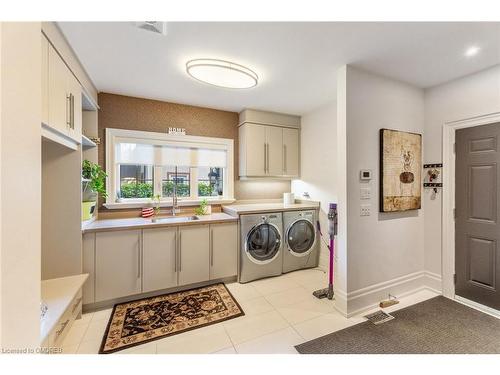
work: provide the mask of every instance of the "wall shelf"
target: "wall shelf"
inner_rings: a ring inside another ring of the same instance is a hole
[[[90,147],[95,147],[98,145],[89,138],[82,134],[82,146],[85,147],[89,148]]]

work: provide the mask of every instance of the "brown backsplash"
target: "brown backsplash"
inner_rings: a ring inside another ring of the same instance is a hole
[[[227,138],[234,140],[234,154],[235,176],[238,176],[238,113],[193,106],[105,93],[99,93],[98,100],[100,108],[98,118],[98,136],[102,139],[98,149],[98,163],[105,168],[105,128],[112,128],[158,132],[166,132],[169,127],[185,128],[188,135]],[[99,205],[100,219],[109,215],[104,213],[109,211],[104,208],[101,201]]]

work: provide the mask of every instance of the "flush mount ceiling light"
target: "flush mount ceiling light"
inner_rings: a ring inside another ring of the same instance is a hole
[[[238,89],[250,88],[256,86],[258,82],[258,77],[256,73],[250,69],[242,65],[227,61],[215,59],[196,59],[186,62],[186,70],[189,75],[195,79],[202,82],[216,86],[225,88]]]
[[[468,48],[467,48],[464,54],[465,54],[466,57],[472,57],[478,54],[480,50],[480,47],[476,46],[472,46]]]

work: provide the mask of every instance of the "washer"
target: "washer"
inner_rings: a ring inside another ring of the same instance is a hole
[[[241,235],[241,241],[239,282],[244,283],[258,279],[282,274],[283,259],[282,220],[282,213],[265,213],[267,214],[240,215]]]
[[[310,210],[308,211],[293,211],[284,213],[283,218],[285,233],[285,240],[283,256],[283,271],[284,273],[306,268],[310,268],[317,267],[319,263],[320,244],[315,224],[316,222],[316,211]]]

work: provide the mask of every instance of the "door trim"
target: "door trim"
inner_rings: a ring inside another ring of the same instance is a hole
[[[444,123],[443,128],[442,140],[443,164],[444,168],[442,194],[442,293],[446,297],[464,302],[464,299],[455,295],[454,275],[455,273],[455,221],[454,217],[455,199],[455,152],[454,147],[456,130],[466,128],[496,123],[500,121],[500,112],[497,112],[488,114]]]

